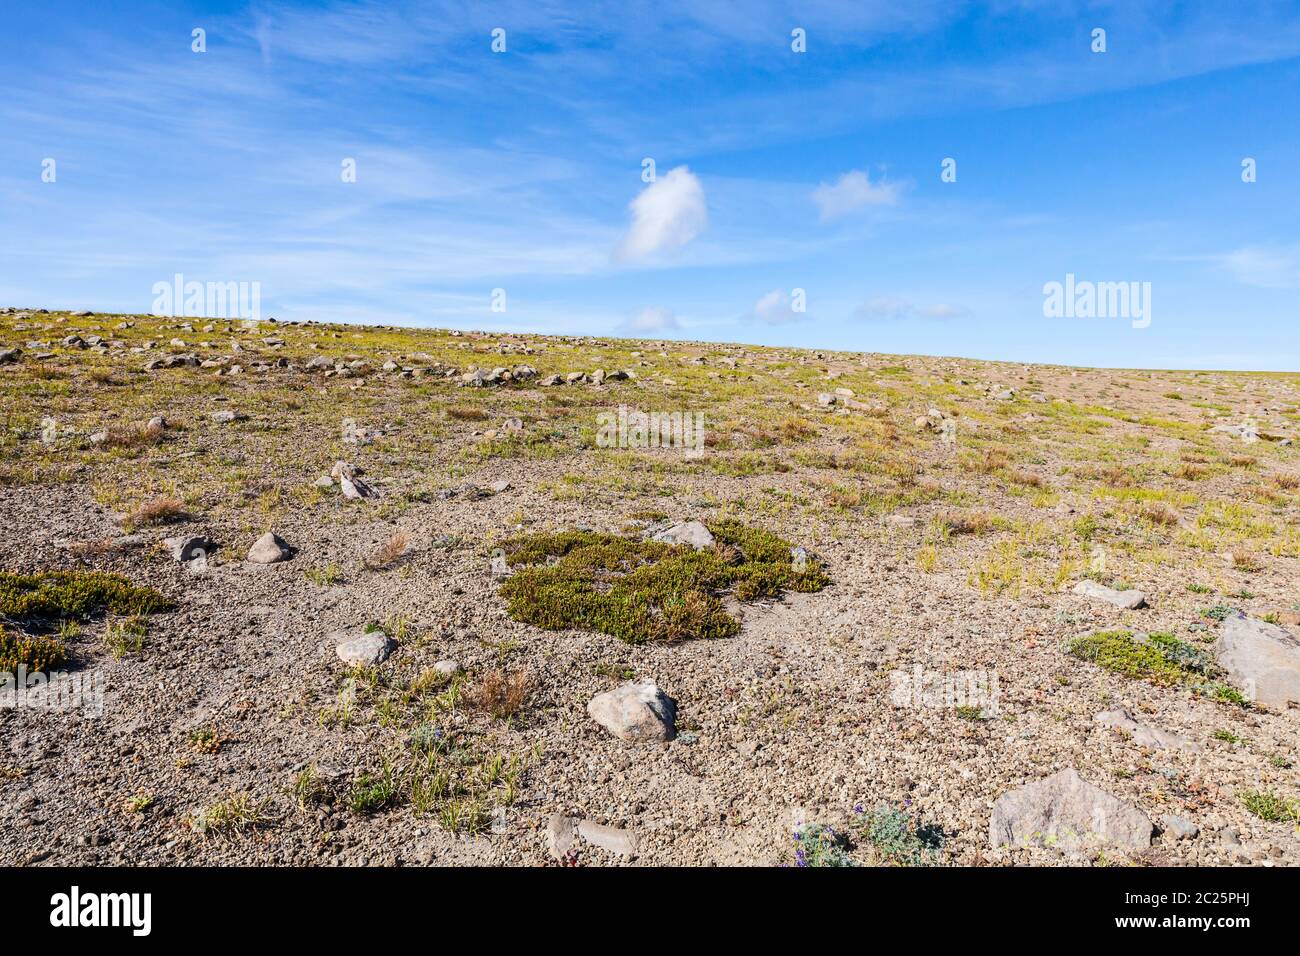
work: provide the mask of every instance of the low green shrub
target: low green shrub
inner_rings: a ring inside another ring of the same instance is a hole
[[[513,573],[500,588],[513,618],[549,630],[574,628],[598,631],[634,643],[731,636],[739,630],[739,622],[726,612],[720,596],[731,591],[741,602],[780,595],[786,590],[812,592],[830,583],[821,565],[811,558],[796,562],[789,543],[771,533],[728,520],[707,524],[717,542],[714,547],[702,550],[611,534],[583,531],[545,533],[512,539],[503,545]]]

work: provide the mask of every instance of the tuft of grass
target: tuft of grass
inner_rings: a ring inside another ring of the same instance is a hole
[[[448,418],[466,421],[482,421],[490,418],[490,413],[484,409],[477,407],[460,405],[462,406],[450,406],[446,408],[445,413]]]
[[[1238,795],[1244,807],[1253,815],[1268,822],[1293,822],[1300,823],[1300,800],[1281,796],[1271,791],[1243,791]]]
[[[1232,565],[1237,570],[1253,573],[1262,570],[1264,566],[1258,557],[1252,553],[1238,550],[1234,550],[1231,554]]]
[[[510,672],[502,669],[495,669],[483,675],[465,694],[463,699],[467,705],[484,712],[498,719],[506,719],[517,715],[525,705],[535,687],[530,675],[523,671]]]
[[[397,531],[380,546],[376,551],[366,558],[366,566],[373,570],[380,570],[391,566],[405,555],[409,546],[409,535],[404,531]]]
[[[513,618],[551,631],[572,628],[599,631],[632,643],[731,636],[739,630],[739,622],[727,613],[719,595],[731,590],[742,601],[778,596],[785,590],[818,591],[830,582],[820,564],[810,558],[796,566],[789,543],[766,531],[747,527],[731,519],[707,524],[717,541],[714,548],[701,550],[609,534],[581,531],[545,533],[505,541],[506,559],[515,572],[500,587]]]
[[[352,787],[348,800],[348,806],[355,813],[366,815],[377,812],[395,803],[399,795],[399,787],[393,766],[386,761],[383,770],[377,774],[363,773]]]
[[[319,586],[329,586],[339,583],[344,580],[343,572],[336,562],[331,561],[323,567],[314,567],[304,570],[304,577],[310,582]]]
[[[184,516],[184,504],[176,497],[164,496],[147,502],[123,520],[123,527],[129,530],[140,527],[164,524],[177,520]]]
[[[971,512],[963,513],[950,512],[942,514],[935,519],[937,524],[950,535],[982,535],[992,530],[995,526],[995,519],[986,512]]]
[[[104,633],[103,642],[117,660],[129,653],[139,653],[143,650],[144,638],[147,632],[146,624],[140,617],[132,617],[128,619],[110,622]]]
[[[289,790],[289,794],[293,797],[300,810],[305,811],[325,801],[328,790],[314,765],[309,765],[298,774]]]
[[[1168,505],[1161,502],[1151,501],[1142,503],[1139,509],[1139,516],[1152,524],[1167,527],[1173,527],[1179,525],[1180,517],[1178,512]]]
[[[194,828],[205,835],[226,835],[269,825],[273,819],[269,812],[270,799],[257,801],[249,793],[241,793],[207,808],[197,815],[194,821]]]
[[[107,429],[107,435],[104,441],[99,444],[101,448],[136,450],[158,444],[164,438],[165,430],[157,424],[139,423],[131,425],[112,426]]]

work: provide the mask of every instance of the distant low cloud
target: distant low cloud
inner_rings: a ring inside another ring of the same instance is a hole
[[[663,307],[653,306],[642,309],[623,323],[621,327],[623,331],[638,333],[661,333],[680,329],[680,322],[673,311]]]
[[[696,237],[707,225],[707,208],[703,186],[685,165],[672,169],[640,193],[631,203],[632,223],[616,250],[615,257],[620,261],[639,261],[658,254],[678,251]]]
[[[756,302],[751,316],[766,324],[775,325],[802,320],[807,316],[801,311],[796,311],[796,305],[789,293],[782,289],[774,289],[763,296]]]
[[[897,200],[900,188],[898,183],[881,182],[871,183],[868,172],[855,170],[844,174],[833,184],[822,183],[812,193],[812,199],[819,209],[821,221],[834,220],[868,206],[893,205]]]
[[[1217,261],[1239,282],[1248,285],[1265,288],[1282,289],[1300,287],[1300,245],[1282,246],[1257,246],[1244,247],[1217,257]]]
[[[916,318],[936,320],[959,318],[970,314],[970,310],[961,305],[950,303],[937,303],[921,306],[901,298],[889,296],[882,296],[870,299],[858,306],[854,313],[855,318],[866,321],[903,321]]]

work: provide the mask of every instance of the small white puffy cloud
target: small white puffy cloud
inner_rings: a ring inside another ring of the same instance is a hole
[[[627,331],[641,333],[656,333],[676,330],[680,328],[680,323],[674,312],[667,308],[656,306],[651,306],[641,310],[623,323],[622,328]]]
[[[619,261],[636,261],[661,253],[678,251],[696,237],[707,225],[707,207],[703,188],[698,178],[684,165],[669,171],[645,188],[629,205],[633,221],[614,254]]]
[[[969,310],[964,306],[950,303],[936,303],[924,306],[919,306],[907,300],[892,296],[879,296],[868,300],[857,307],[854,313],[856,318],[868,321],[901,321],[913,318],[933,319],[938,320],[957,318],[969,314]]]
[[[812,198],[820,210],[821,221],[832,220],[868,206],[891,205],[897,201],[900,187],[898,183],[884,182],[872,183],[867,172],[853,170],[844,174],[833,184],[822,183],[812,193]]]

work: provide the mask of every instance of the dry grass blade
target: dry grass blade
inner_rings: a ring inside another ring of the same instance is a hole
[[[372,569],[381,569],[391,566],[403,557],[407,552],[409,545],[409,537],[405,531],[398,531],[388,539],[373,553],[366,560],[366,566]]]
[[[122,525],[128,529],[139,527],[163,524],[177,520],[184,515],[184,507],[182,502],[174,497],[164,496],[150,500],[125,518]]]
[[[508,671],[501,669],[495,669],[483,675],[469,690],[464,699],[468,705],[499,719],[503,719],[514,716],[520,712],[534,689],[532,678],[526,671]]]

